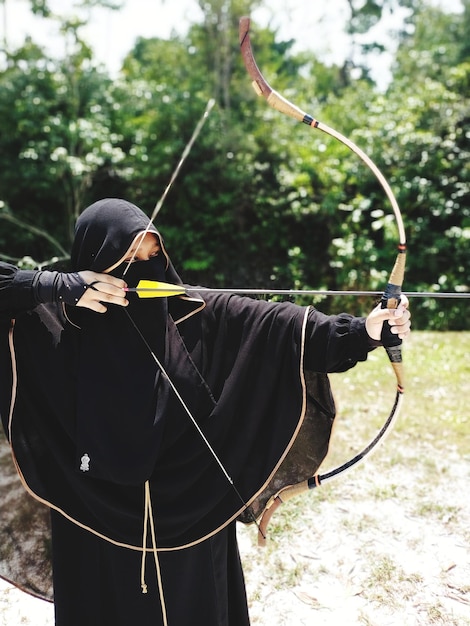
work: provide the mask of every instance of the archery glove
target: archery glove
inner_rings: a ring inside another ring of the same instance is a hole
[[[64,273],[52,271],[39,271],[34,278],[32,286],[35,300],[37,304],[43,303],[62,302],[71,305],[76,306],[84,293],[89,286],[83,279],[78,272],[68,273]]]

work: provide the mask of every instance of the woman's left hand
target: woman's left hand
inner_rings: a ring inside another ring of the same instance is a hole
[[[397,335],[401,339],[405,339],[410,335],[411,323],[410,321],[411,315],[408,309],[409,303],[408,298],[402,294],[400,303],[397,309],[382,309],[380,304],[370,313],[366,320],[366,330],[368,334],[373,340],[380,341],[381,337],[382,327],[384,323],[390,324],[390,332]]]

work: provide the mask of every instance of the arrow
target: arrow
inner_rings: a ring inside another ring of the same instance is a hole
[[[136,288],[125,288],[125,292],[135,292],[141,298],[171,297],[181,295],[210,293],[221,294],[256,295],[301,295],[334,296],[344,295],[377,297],[383,294],[379,291],[352,291],[330,290],[311,290],[277,289],[225,288],[190,287],[162,282],[149,280],[140,280]],[[405,292],[408,298],[453,298],[458,299],[470,298],[470,292]]]
[[[191,290],[196,291],[195,289],[185,289],[184,286],[163,282],[141,279],[136,288],[125,288],[124,291],[129,292],[136,292],[140,298],[145,298],[168,297],[179,295],[184,295],[186,292]]]

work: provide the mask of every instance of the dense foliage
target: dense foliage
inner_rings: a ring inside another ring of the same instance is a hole
[[[61,20],[62,32],[69,42],[66,58],[50,58],[30,39],[17,51],[6,50],[0,76],[0,257],[30,266],[67,256],[77,215],[88,204],[101,197],[122,195],[151,213],[210,97],[217,102],[157,220],[175,265],[187,281],[214,286],[242,286],[381,290],[393,262],[397,235],[391,210],[376,179],[344,146],[275,112],[253,93],[238,51],[238,18],[260,3],[246,0],[200,2],[204,18],[183,37],[138,40],[126,59],[116,81],[94,63],[92,51],[80,36],[82,21]],[[272,30],[255,28],[252,37],[257,60],[268,80],[281,93],[351,139],[374,160],[390,182],[404,214],[410,247],[406,290],[469,291],[470,188],[469,147],[470,89],[469,0],[465,0],[463,15],[449,14],[416,0],[400,0],[410,10],[395,59],[393,77],[385,93],[370,80],[365,49],[359,63],[348,58],[342,67],[327,66],[308,52],[294,52],[293,41],[280,41]],[[426,300],[413,302],[415,327],[436,329],[468,329],[466,300]],[[383,15],[392,2],[344,2],[351,8],[350,33],[364,32]],[[368,311],[370,303],[348,299],[321,302],[326,313],[347,307],[354,312]],[[56,19],[44,1],[32,4],[47,19]]]

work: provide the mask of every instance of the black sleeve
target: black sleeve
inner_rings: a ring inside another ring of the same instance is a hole
[[[13,316],[19,312],[33,309],[37,304],[34,296],[33,283],[38,271],[36,270],[21,270],[13,265],[6,263],[0,262],[0,314],[3,316]]]
[[[63,302],[76,306],[85,290],[91,285],[86,284],[78,272],[65,273],[35,270],[22,270],[10,264],[0,263],[0,314],[4,317],[13,317],[18,313],[32,309],[42,303]]]
[[[327,373],[340,372],[346,371],[361,361],[365,361],[370,351],[381,343],[371,340],[365,328],[365,318],[357,317],[344,313],[337,315],[326,315],[312,308],[309,314],[308,320],[306,342],[305,365],[307,370]]]

